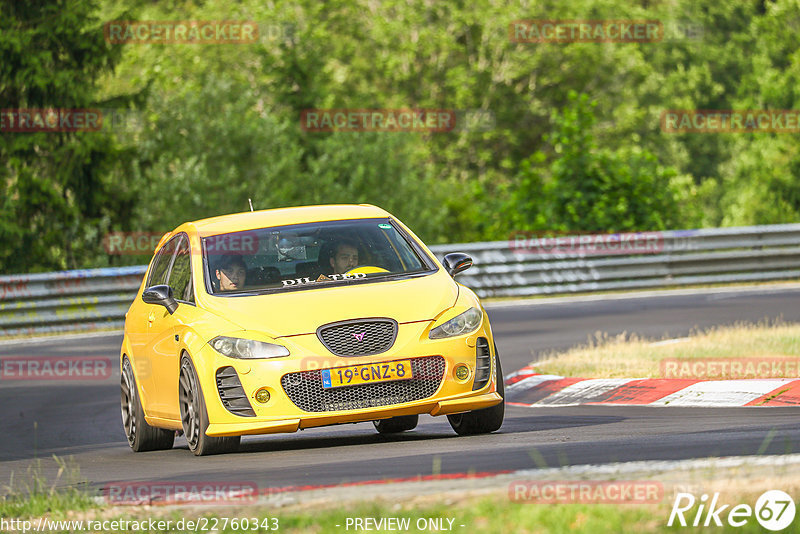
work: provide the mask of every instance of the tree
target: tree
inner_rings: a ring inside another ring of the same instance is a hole
[[[676,194],[670,182],[677,174],[674,170],[660,165],[656,157],[644,149],[626,146],[613,150],[598,148],[593,132],[596,120],[593,110],[596,105],[587,95],[570,92],[567,107],[553,114],[553,131],[545,137],[552,153],[545,170],[542,166],[548,159],[543,152],[539,151],[524,161],[517,181],[519,185],[512,193],[507,215],[516,222],[516,230],[553,230],[583,232],[662,230],[680,224]]]
[[[130,204],[124,190],[110,180],[109,170],[119,159],[121,149],[107,131],[51,132],[25,133],[10,131],[7,125],[0,132],[0,272],[15,272],[75,268],[93,260],[98,253],[101,233],[111,222],[128,216]],[[105,43],[101,26],[95,14],[98,5],[93,1],[34,0],[25,2],[3,1],[0,6],[0,101],[5,109],[83,109],[100,107],[94,97],[98,78],[112,70],[120,54]]]

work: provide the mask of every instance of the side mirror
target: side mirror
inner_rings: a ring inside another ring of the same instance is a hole
[[[473,262],[472,258],[468,255],[463,253],[450,253],[445,256],[443,264],[449,274],[452,276],[465,270],[472,266]]]
[[[170,314],[174,313],[178,306],[178,302],[174,299],[172,289],[167,285],[156,285],[145,289],[142,295],[142,300],[146,303],[160,305],[164,306]]]

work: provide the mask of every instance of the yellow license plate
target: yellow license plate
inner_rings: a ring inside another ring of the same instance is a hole
[[[368,364],[322,370],[323,388],[330,388],[387,381],[411,379],[413,375],[410,359],[390,362]]]

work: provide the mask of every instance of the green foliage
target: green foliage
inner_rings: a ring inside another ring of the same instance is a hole
[[[105,132],[61,133],[21,133],[0,131],[0,269],[5,272],[73,268],[93,261],[99,235],[112,219],[126,216],[127,196],[111,181],[110,170],[120,159],[120,148]],[[0,101],[5,109],[54,108],[97,108],[95,97],[96,81],[103,72],[110,71],[120,55],[119,51],[109,48],[104,41],[94,2],[3,2],[0,6]]]
[[[800,219],[800,190],[797,183],[797,178],[800,174],[800,146],[790,140],[772,135],[757,134],[754,138],[740,141],[734,145],[739,149],[728,164],[721,201],[724,208],[724,217],[723,222],[727,225],[748,225],[781,223]]]
[[[402,218],[419,222],[415,226],[421,233],[435,236],[442,221],[439,213],[430,209],[436,198],[440,202],[445,198],[424,166],[413,166],[409,149],[414,134],[352,133],[337,135],[299,131],[295,120],[273,111],[258,111],[258,96],[238,82],[209,75],[199,92],[176,98],[168,97],[151,105],[152,123],[141,135],[138,159],[132,176],[137,190],[141,191],[142,201],[137,205],[133,220],[149,231],[166,232],[184,221],[247,210],[250,198],[256,210],[305,204],[362,203],[379,204]]]
[[[86,479],[81,476],[79,468],[72,458],[65,459],[52,455],[56,469],[51,481],[47,478],[41,459],[34,460],[22,474],[11,473],[8,483],[2,486],[2,497],[0,497],[0,517],[9,518],[17,518],[40,517],[45,514],[51,517],[64,517],[67,512],[90,509],[97,507],[89,489]]]
[[[141,262],[141,258],[104,256],[99,240],[108,230],[163,232],[186,220],[245,210],[250,197],[257,209],[319,203],[373,203],[394,212],[430,243],[503,239],[516,230],[618,231],[796,221],[800,212],[800,141],[791,134],[672,134],[660,130],[661,113],[670,109],[794,109],[800,95],[800,4],[795,0],[768,0],[637,2],[582,0],[510,3],[497,0],[458,2],[342,0],[322,3],[309,0],[186,0],[166,2],[42,0],[0,3],[0,101],[3,107],[134,107],[144,120],[140,130],[49,134],[0,133],[0,272],[14,272]],[[490,111],[494,121],[484,127],[440,133],[303,132],[299,116],[309,108],[426,108]],[[107,44],[103,39],[103,21],[132,20],[250,20],[258,22],[263,34],[255,44]],[[514,43],[509,38],[509,22],[522,19],[619,19],[662,20],[666,38],[654,43]]]
[[[551,155],[549,164],[544,167],[547,157],[540,151],[523,161],[517,188],[511,194],[507,216],[516,219],[520,230],[554,230],[584,232],[660,230],[677,226],[680,222],[676,196],[670,181],[677,175],[675,169],[664,168],[653,154],[639,147],[623,146],[616,150],[598,148],[593,132],[596,120],[593,110],[596,106],[586,95],[569,92],[569,106],[553,115],[554,130],[545,137]]]

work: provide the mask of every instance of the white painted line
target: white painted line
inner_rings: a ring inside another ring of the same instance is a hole
[[[754,379],[732,380],[706,381],[696,383],[651,403],[654,406],[731,407],[740,407],[764,395],[786,383],[796,379]]]
[[[536,370],[529,366],[526,366],[518,370],[505,375],[503,380],[507,381],[520,375],[524,376],[528,376],[538,374]]]
[[[539,298],[534,297],[504,301],[493,301],[488,298],[481,300],[485,309],[495,308],[528,306],[551,305],[586,302],[623,300],[662,297],[701,295],[716,295],[737,293],[746,294],[756,293],[763,294],[781,293],[790,290],[800,290],[800,284],[796,283],[774,285],[741,285],[730,287],[711,288],[650,290],[649,291],[606,294]]]
[[[681,338],[676,338],[670,339],[649,343],[649,346],[655,347],[656,346],[660,346],[676,344],[688,341],[692,338],[686,337]]]
[[[59,335],[45,336],[29,338],[22,338],[6,340],[0,340],[0,346],[5,346],[21,344],[36,344],[41,343],[66,341],[74,339],[89,339],[93,338],[119,336],[123,335],[124,331],[121,329],[99,332],[73,333]]]
[[[747,466],[786,466],[800,464],[800,454],[746,456],[696,459],[669,461],[656,460],[582,465],[537,469],[522,470],[514,472],[511,477],[525,476],[534,479],[544,479],[553,476],[568,474],[575,476],[582,475],[602,475],[647,472],[651,473],[661,471],[668,473],[680,470],[684,470],[724,468]]]
[[[604,394],[609,391],[635,380],[636,379],[587,379],[568,386],[561,390],[537,402],[536,405],[540,406],[545,405],[550,406],[559,405],[575,404],[576,400],[580,402],[585,402]]]
[[[505,386],[505,390],[509,392],[516,389],[524,389],[522,390],[532,389],[545,382],[563,379],[565,377],[554,375],[536,375],[521,380],[513,384],[507,385]]]

